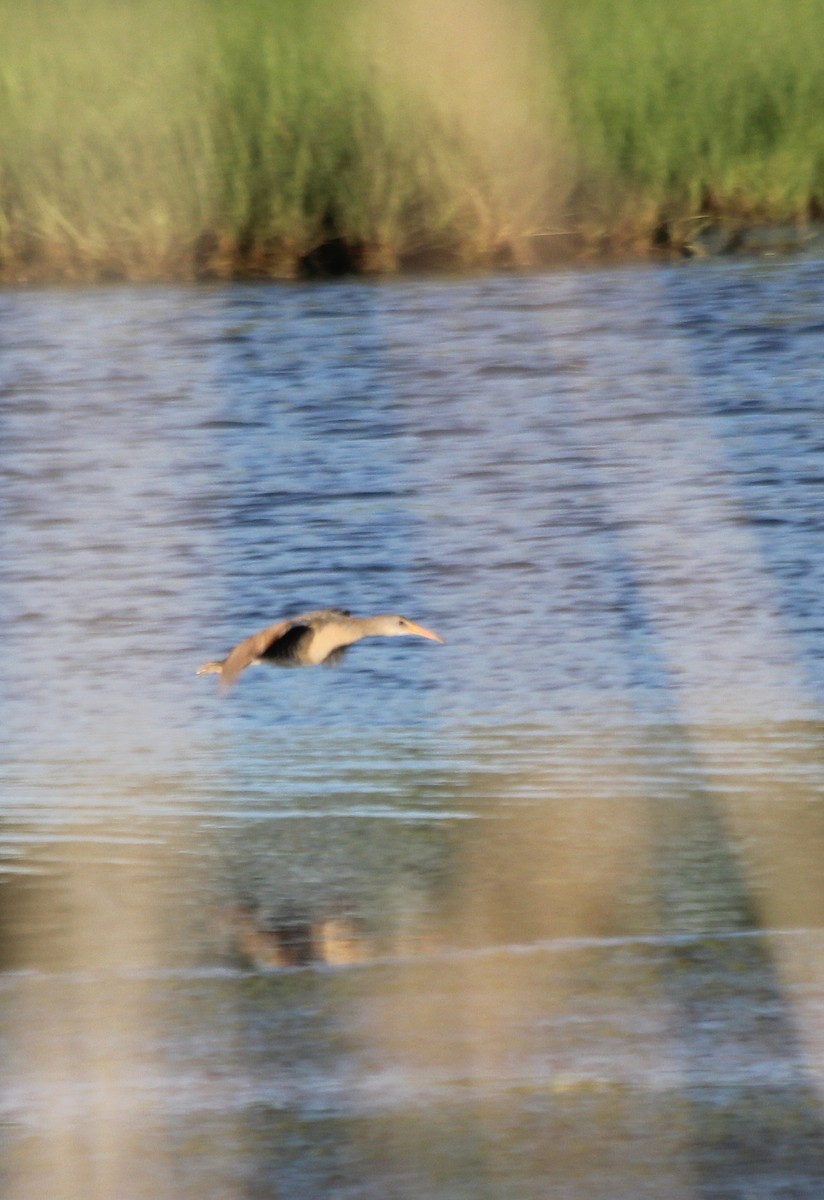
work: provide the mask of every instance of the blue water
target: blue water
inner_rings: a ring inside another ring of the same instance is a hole
[[[0,961],[7,1049],[16,1067],[3,1114],[9,1126],[10,1195],[75,1195],[61,1174],[45,1178],[29,1139],[71,1133],[67,1169],[83,1195],[597,1196],[684,1195],[821,1195],[819,1092],[824,1064],[820,959],[824,676],[824,263],[778,260],[578,271],[546,276],[292,286],[17,291],[0,294],[0,575],[3,754],[0,811]],[[443,634],[445,646],[409,639],[361,643],[337,670],[249,670],[227,698],[195,667],[282,615],[332,604],[363,613],[397,610]],[[353,913],[369,950],[349,968],[264,972],[237,948],[222,914],[239,898],[259,906],[261,922]],[[148,1008],[144,1067],[118,1044],[113,1110],[173,1112],[179,1135],[143,1129],[139,1150],[99,1120],[88,993],[118,1030]],[[575,1113],[575,1153],[544,1157],[536,1148],[558,1137]],[[23,1052],[55,1017],[61,1054]],[[420,1116],[433,1093],[451,1114],[444,1132]],[[112,1173],[88,1175],[95,1135]],[[678,1119],[664,1129],[656,1116],[662,1091]],[[492,1156],[489,1128],[510,1130]],[[796,1114],[782,1134],[773,1107]],[[773,1146],[769,1163],[741,1146]],[[195,1142],[211,1166],[194,1172]],[[633,1127],[632,1151],[612,1153]],[[408,1013],[405,1035],[387,1014]]]

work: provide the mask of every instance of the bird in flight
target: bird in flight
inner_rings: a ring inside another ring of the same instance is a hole
[[[357,617],[342,609],[324,609],[306,613],[280,621],[245,639],[235,646],[223,660],[205,662],[197,669],[197,674],[219,674],[224,687],[231,685],[239,674],[249,665],[263,663],[279,666],[295,666],[330,665],[339,661],[349,646],[365,638],[375,636],[420,636],[443,644],[444,639],[434,632],[402,616],[395,614],[383,614],[371,617]]]

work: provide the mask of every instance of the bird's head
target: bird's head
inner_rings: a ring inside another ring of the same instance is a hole
[[[407,635],[423,637],[441,643],[445,642],[443,638],[433,631],[416,623],[398,614],[384,614],[375,619],[380,627],[375,631],[384,636],[403,636]]]

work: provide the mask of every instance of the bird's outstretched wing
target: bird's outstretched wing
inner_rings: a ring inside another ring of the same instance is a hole
[[[308,626],[301,623],[299,619],[288,619],[272,625],[245,639],[236,646],[224,660],[221,675],[221,682],[224,687],[231,685],[239,673],[252,663],[262,658],[266,658],[275,661],[288,661],[294,651],[296,644],[308,630]]]

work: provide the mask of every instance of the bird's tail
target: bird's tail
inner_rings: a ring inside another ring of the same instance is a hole
[[[223,663],[215,661],[206,661],[196,671],[196,675],[209,674],[222,674],[223,668]]]

